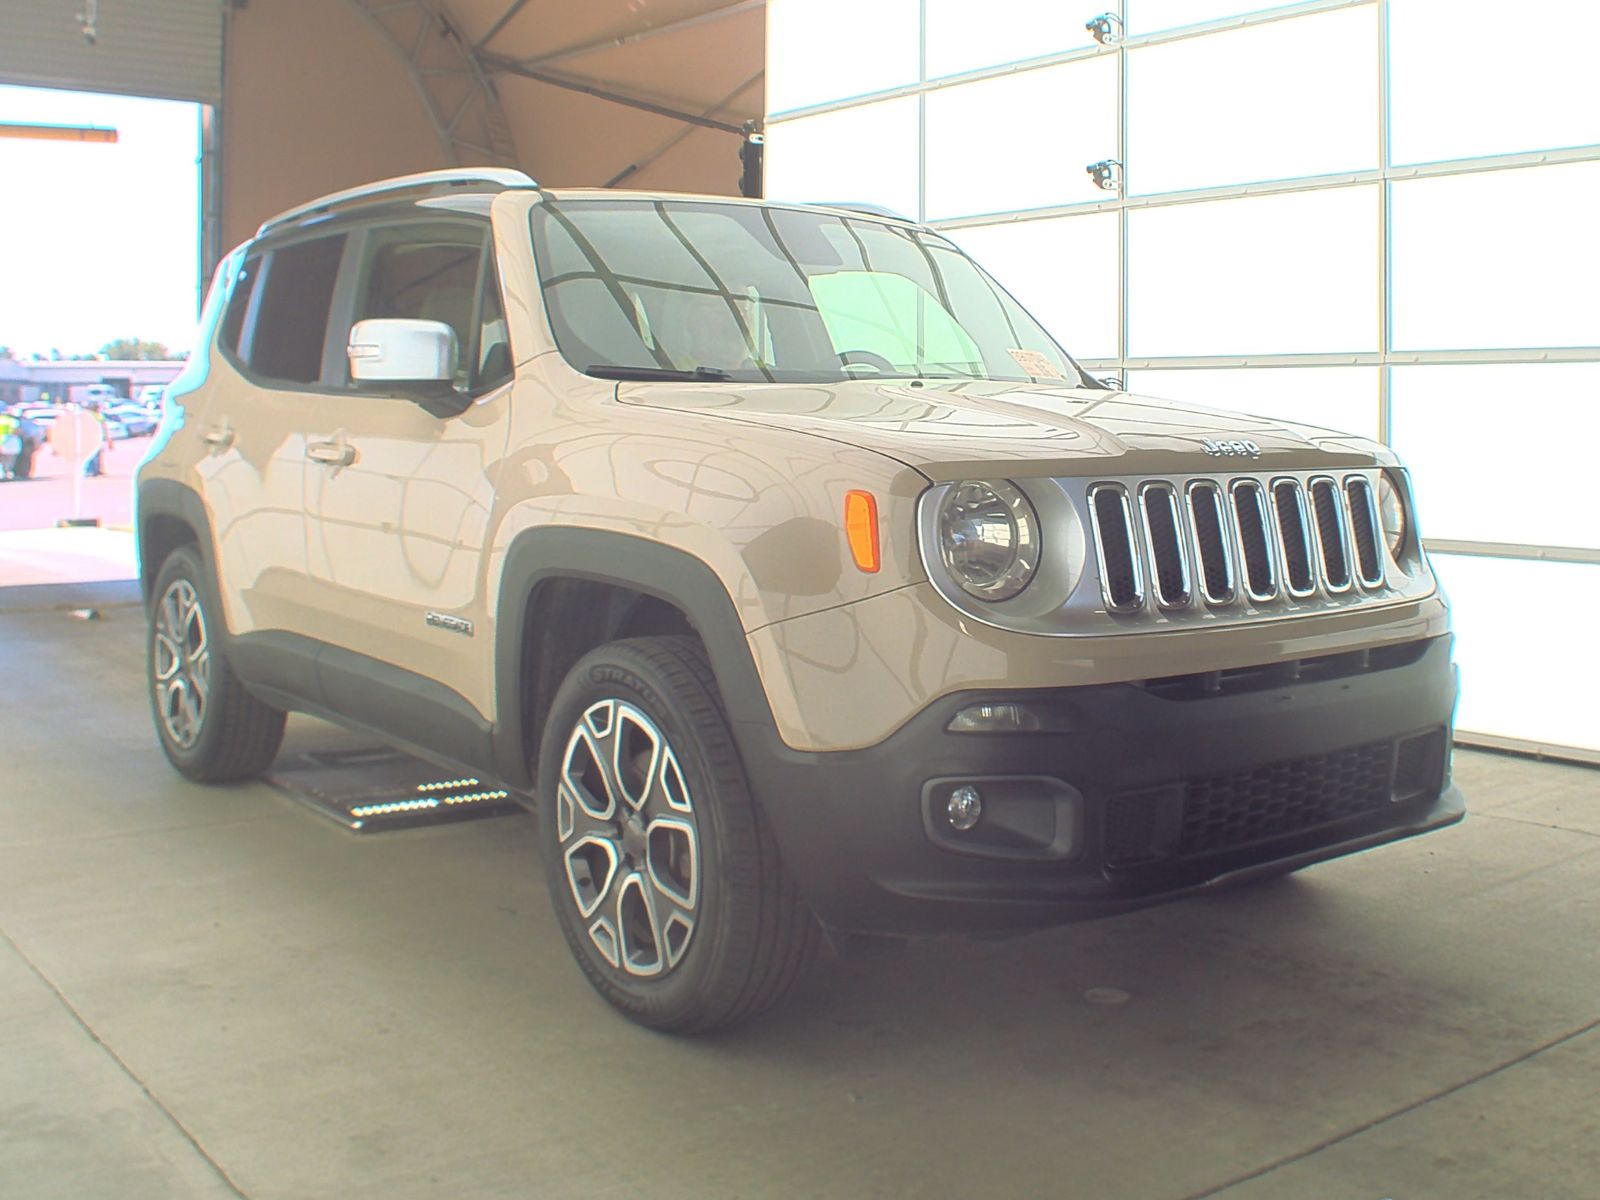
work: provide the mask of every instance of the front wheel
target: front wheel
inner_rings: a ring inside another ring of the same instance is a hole
[[[207,588],[207,576],[195,551],[181,546],[163,562],[153,587],[148,649],[148,681],[157,735],[170,762],[183,775],[198,782],[219,783],[253,778],[263,773],[276,755],[284,733],[286,714],[260,701],[243,687],[224,657],[216,641],[221,624]]]
[[[570,672],[551,705],[539,754],[538,799],[541,850],[546,879],[563,934],[590,983],[615,1008],[644,1026],[674,1032],[700,1032],[731,1025],[772,1005],[790,988],[818,946],[819,928],[780,861],[772,835],[749,790],[702,646],[691,636],[664,636],[613,642],[588,654]]]

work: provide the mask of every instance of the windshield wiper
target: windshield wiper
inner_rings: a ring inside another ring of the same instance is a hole
[[[716,368],[702,366],[686,369],[616,365],[593,365],[584,369],[584,373],[597,378],[620,380],[663,381],[728,381],[733,378],[729,372]]]

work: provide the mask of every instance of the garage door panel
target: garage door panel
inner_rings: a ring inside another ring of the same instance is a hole
[[[138,3],[110,1],[99,5],[95,44],[88,44],[77,20],[87,5],[56,0],[7,0],[0,43],[0,83],[108,92],[217,104],[221,98],[223,6],[216,0],[142,0]]]

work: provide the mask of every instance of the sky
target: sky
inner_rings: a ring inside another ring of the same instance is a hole
[[[116,337],[161,341],[176,351],[191,347],[197,310],[199,199],[199,106],[189,103],[0,86],[0,123],[92,125],[117,129],[117,144],[53,142],[0,138],[0,342],[20,358],[57,349],[64,355],[95,352]]]

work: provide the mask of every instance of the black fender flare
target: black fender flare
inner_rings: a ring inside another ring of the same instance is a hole
[[[151,600],[150,590],[160,563],[150,561],[147,542],[149,521],[153,517],[171,517],[187,525],[194,531],[198,553],[209,576],[214,595],[218,596],[214,544],[208,512],[199,494],[187,485],[170,479],[150,479],[139,484],[135,490],[133,519],[136,544],[138,573],[142,594],[147,607]]]
[[[523,666],[530,602],[541,581],[570,578],[627,588],[671,604],[683,612],[706,648],[736,742],[748,764],[752,751],[776,735],[775,723],[737,610],[723,582],[708,565],[683,550],[619,532],[564,526],[548,526],[520,532],[508,549],[499,581],[494,656],[497,705],[494,741],[495,765],[500,778],[515,786],[531,787],[528,700],[523,687]]]

